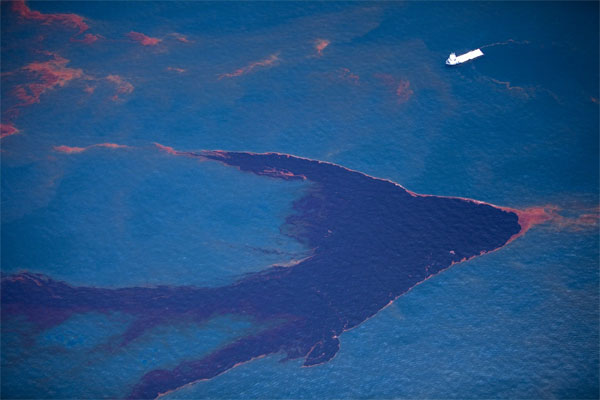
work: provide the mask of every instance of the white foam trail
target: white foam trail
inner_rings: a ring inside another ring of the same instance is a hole
[[[507,41],[502,42],[498,42],[485,45],[480,47],[480,49],[496,46],[502,45],[515,44],[530,44],[530,42],[526,40],[522,41],[517,41],[512,39],[508,39]]]

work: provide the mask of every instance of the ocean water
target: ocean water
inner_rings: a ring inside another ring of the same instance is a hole
[[[21,132],[2,139],[2,273],[31,271],[78,286],[119,287],[167,285],[221,286],[270,265],[304,258],[311,251],[279,230],[294,203],[310,186],[304,182],[276,180],[156,150],[155,142],[181,150],[216,149],[287,153],[331,162],[394,181],[418,193],[467,197],[517,209],[553,204],[575,218],[598,206],[598,3],[455,3],[157,3],[26,3],[42,13],[75,13],[87,17],[91,32],[104,37],[89,46],[72,41],[73,29],[18,18],[7,2],[2,4],[2,73],[2,103],[4,111],[17,104],[12,90],[32,77],[13,72],[32,62],[49,59],[41,51],[54,51],[91,79],[77,79],[44,92],[37,103],[21,107],[12,122]],[[210,380],[185,387],[164,397],[168,398],[599,398],[598,226],[543,224],[497,251],[456,266],[418,286],[366,322],[341,336],[341,350],[333,360],[317,367],[301,368],[302,360],[279,363],[280,354],[249,362]],[[47,330],[37,331],[23,318],[2,325],[2,398],[109,398],[126,396],[144,373],[198,358],[256,328],[254,320],[227,316],[207,323],[157,326],[121,349],[114,340],[132,321],[122,314],[79,314]],[[467,51],[481,46],[486,56],[453,69],[443,65],[448,53]],[[95,148],[67,155],[53,146],[87,146],[107,142],[128,145],[128,149]],[[135,88],[112,102],[115,89],[104,77],[118,74]],[[132,30],[163,39],[158,46],[141,46],[124,36]],[[218,77],[274,55],[278,60],[232,78]],[[315,47],[318,39],[329,40],[320,57]],[[171,33],[185,34],[191,43],[178,42]],[[85,85],[96,85],[93,94],[84,93]],[[169,71],[168,66],[186,69],[181,73]]]

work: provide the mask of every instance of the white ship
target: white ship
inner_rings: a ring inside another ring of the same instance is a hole
[[[455,65],[460,64],[465,62],[479,57],[484,55],[484,54],[480,49],[476,49],[468,52],[459,56],[456,56],[454,52],[450,54],[450,55],[446,61],[446,65]]]

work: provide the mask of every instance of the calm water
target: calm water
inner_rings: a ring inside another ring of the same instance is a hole
[[[73,29],[18,19],[7,3],[2,4],[2,72],[16,71],[28,63],[49,59],[39,51],[54,51],[87,76],[43,92],[38,103],[19,107],[19,115],[11,121],[21,133],[2,139],[2,273],[34,271],[77,285],[116,287],[157,284],[219,286],[274,263],[303,258],[311,251],[278,230],[295,201],[307,188],[307,184],[274,180],[157,151],[153,141],[181,150],[216,149],[283,152],[333,162],[376,176],[391,179],[416,192],[467,197],[516,208],[553,204],[576,216],[598,205],[598,3],[173,3],[107,3],[29,3],[30,8],[47,13],[76,13],[88,18],[89,32],[105,37],[90,45],[70,41]],[[280,364],[276,355],[245,364],[214,379],[183,388],[166,398],[598,398],[598,226],[563,229],[546,223],[499,251],[457,266],[419,286],[358,328],[341,335],[341,351],[329,364],[303,369],[299,360]],[[120,350],[110,341],[130,323],[126,315],[85,314],[36,335],[24,320],[2,325],[2,396],[7,398],[124,397],[143,374],[157,368],[172,368],[184,360],[195,359],[253,329],[252,320],[222,318],[203,325],[160,326]],[[453,69],[443,65],[448,53],[466,51],[482,46],[486,56]],[[18,103],[11,90],[32,78],[25,74],[3,75],[3,110]],[[53,150],[58,145],[83,147],[106,142],[128,145],[127,149],[92,148],[74,155]],[[135,88],[112,102],[115,89],[104,77],[118,74]],[[124,36],[131,30],[164,39],[156,46],[141,46]],[[277,61],[232,78],[218,77],[276,54]],[[330,42],[319,57],[314,45],[319,38]],[[179,42],[173,32],[185,35],[190,43]],[[90,95],[84,87],[96,86]]]

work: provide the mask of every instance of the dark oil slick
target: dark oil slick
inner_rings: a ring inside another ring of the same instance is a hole
[[[73,314],[95,311],[127,313],[137,318],[120,339],[119,346],[124,346],[151,327],[183,319],[201,321],[221,315],[234,314],[249,316],[269,327],[250,336],[242,337],[199,360],[184,362],[172,370],[154,370],[145,375],[128,396],[132,398],[154,398],[193,382],[212,378],[240,364],[265,355],[280,353],[287,359],[304,358],[304,366],[312,366],[330,361],[340,349],[339,335],[368,319],[415,286],[456,263],[498,249],[527,230],[531,223],[526,213],[494,206],[473,200],[415,194],[392,182],[375,178],[333,164],[276,153],[258,154],[243,152],[206,151],[198,153],[180,152],[164,147],[171,154],[218,161],[246,172],[278,179],[303,179],[311,183],[304,196],[293,203],[294,213],[287,218],[283,231],[312,249],[311,256],[291,266],[273,266],[261,272],[249,275],[230,285],[216,288],[170,287],[106,289],[90,287],[74,287],[45,276],[26,273],[4,277],[2,281],[2,318],[25,314],[40,330],[60,323]]]

